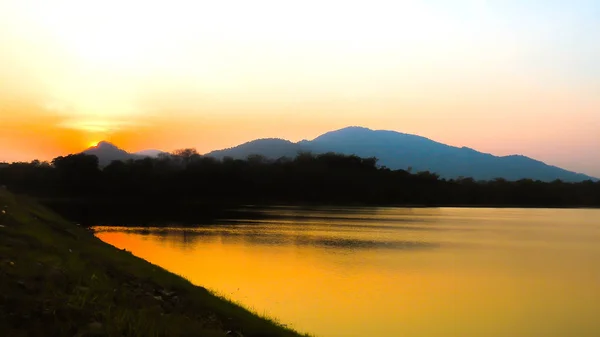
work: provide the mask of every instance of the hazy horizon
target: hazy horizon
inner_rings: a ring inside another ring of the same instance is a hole
[[[594,1],[558,1],[538,2],[469,0],[448,2],[438,0],[418,1],[307,1],[292,4],[274,1],[203,3],[188,1],[142,1],[87,3],[70,0],[47,2],[28,0],[0,0],[0,161],[46,159],[83,150],[96,141],[107,140],[130,152],[148,149],[170,150],[192,146],[202,153],[229,147],[258,138],[312,139],[326,132],[352,125],[410,133],[455,146],[465,146],[498,156],[520,154],[566,169],[600,177],[600,45],[600,4]]]

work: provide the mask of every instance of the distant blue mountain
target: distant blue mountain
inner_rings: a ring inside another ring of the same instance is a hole
[[[167,154],[169,153],[160,150],[150,149],[148,150],[144,150],[133,153],[134,155],[144,157],[158,158],[161,154]]]
[[[558,179],[565,181],[573,181],[596,180],[596,178],[562,169],[521,155],[497,156],[481,152],[465,147],[460,148],[440,143],[421,136],[383,130],[373,130],[361,127],[349,127],[326,133],[310,141],[306,140],[296,143],[281,139],[261,139],[248,142],[232,148],[211,152],[205,155],[217,158],[230,157],[237,159],[244,159],[251,155],[256,154],[275,159],[285,156],[293,158],[300,152],[324,153],[331,152],[346,154],[354,154],[361,157],[375,157],[379,159],[378,164],[393,169],[407,169],[411,168],[413,172],[426,171],[434,172],[445,178],[471,177],[477,180],[489,180],[497,178],[516,180],[527,178],[545,181],[552,181]]]
[[[250,155],[259,154],[268,158],[276,159],[282,157],[288,157],[293,158],[302,150],[302,146],[297,143],[294,143],[286,140],[274,138],[270,138],[266,139],[259,139],[245,143],[235,147],[211,152],[205,155],[220,159],[227,157],[231,157],[235,159],[245,159]]]

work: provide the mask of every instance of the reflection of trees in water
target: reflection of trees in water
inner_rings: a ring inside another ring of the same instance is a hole
[[[358,207],[354,208],[340,208],[310,207],[259,207],[243,208],[231,214],[243,215],[243,218],[218,221],[212,224],[192,227],[171,226],[167,227],[137,228],[128,227],[127,231],[184,248],[190,248],[198,244],[218,241],[224,244],[238,244],[282,246],[280,245],[305,246],[350,250],[373,249],[394,249],[399,250],[422,249],[431,249],[439,247],[439,243],[418,241],[394,240],[394,233],[404,232],[441,231],[457,230],[451,227],[436,225],[440,211],[436,209],[411,209]],[[369,239],[371,234],[380,235],[389,232],[391,239]],[[357,234],[366,234],[365,238],[348,238]]]
[[[242,207],[235,211],[239,215],[238,219],[229,219],[227,220],[242,222],[250,220],[260,220],[254,222],[261,225],[264,220],[274,220],[286,222],[299,222],[316,221],[323,222],[333,226],[341,222],[346,227],[356,226],[356,228],[369,227],[359,223],[363,222],[392,223],[399,223],[436,222],[438,217],[442,214],[441,210],[437,208],[361,207],[341,207],[319,206],[262,206],[260,207]],[[347,222],[355,222],[358,224],[352,225]]]
[[[264,245],[279,246],[286,245],[357,250],[366,249],[389,249],[400,250],[431,249],[438,248],[441,244],[429,242],[398,240],[375,240],[355,238],[346,238],[329,235],[325,236],[302,234],[302,231],[277,232],[265,227],[253,230],[231,227],[227,226],[226,228],[182,229],[158,229],[128,230],[129,233],[150,236],[154,239],[167,243],[172,243],[182,248],[191,248],[198,244],[217,241],[227,244],[247,243],[253,245]],[[412,230],[415,228],[404,228]]]
[[[150,229],[145,228],[140,230],[136,233],[141,235],[143,236],[147,236],[153,233],[152,232]]]

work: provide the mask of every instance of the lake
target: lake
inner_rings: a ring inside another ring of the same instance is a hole
[[[600,336],[600,210],[574,209],[368,208],[317,208],[274,207],[253,210],[262,216],[221,220],[214,224],[194,227],[115,227],[107,226],[95,227],[97,236],[104,241],[165,268],[261,314],[273,317],[300,331],[323,337],[344,336],[470,336],[505,337]]]

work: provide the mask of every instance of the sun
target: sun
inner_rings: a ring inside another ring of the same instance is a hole
[[[91,147],[95,147],[97,146],[99,142],[97,141],[93,141],[89,143],[88,146]]]

